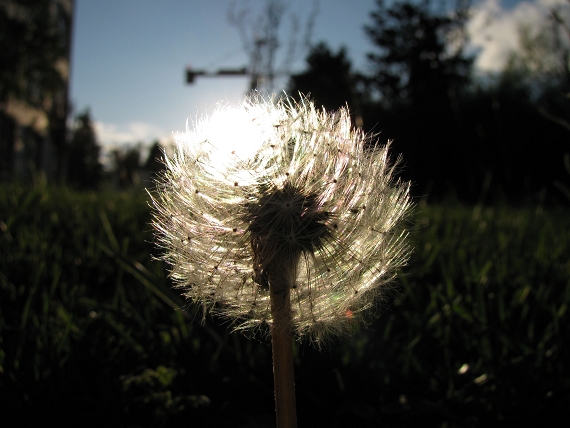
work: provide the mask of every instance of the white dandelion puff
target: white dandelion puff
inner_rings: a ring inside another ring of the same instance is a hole
[[[177,135],[175,154],[165,159],[166,171],[159,180],[153,201],[155,208],[154,226],[158,232],[158,241],[170,266],[173,283],[190,299],[203,305],[206,310],[231,319],[237,329],[254,329],[264,324],[273,325],[270,286],[285,293],[290,301],[290,326],[297,337],[306,336],[319,343],[329,334],[341,334],[368,308],[374,305],[399,268],[407,262],[410,250],[406,242],[407,233],[403,223],[410,211],[409,184],[394,179],[395,165],[388,160],[388,146],[379,146],[361,131],[352,127],[348,109],[331,112],[319,110],[307,99],[297,103],[288,98],[275,101],[250,98],[238,108],[223,107],[197,122],[193,129]]]

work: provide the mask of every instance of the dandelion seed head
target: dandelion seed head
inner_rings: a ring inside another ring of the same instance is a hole
[[[287,97],[277,101],[251,98],[239,107],[224,107],[197,122],[192,129],[178,135],[174,154],[166,160],[166,171],[156,184],[154,220],[159,245],[164,249],[164,259],[170,264],[173,281],[186,297],[202,304],[207,310],[232,320],[236,329],[254,329],[272,323],[268,283],[269,271],[286,260],[295,262],[297,280],[290,286],[293,329],[299,337],[306,336],[319,343],[329,334],[341,334],[381,297],[386,285],[394,279],[396,270],[407,262],[409,251],[403,222],[410,211],[409,184],[394,179],[395,166],[388,161],[388,146],[375,146],[367,135],[351,127],[348,109],[331,112],[318,110],[306,99],[297,104]]]

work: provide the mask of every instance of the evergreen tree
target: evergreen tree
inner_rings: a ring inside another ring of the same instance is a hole
[[[307,66],[306,71],[291,76],[288,91],[292,96],[298,98],[300,93],[311,96],[317,106],[322,106],[328,110],[336,110],[347,105],[354,111],[356,102],[354,80],[351,71],[351,65],[344,48],[339,49],[337,53],[332,52],[325,42],[320,42],[312,48],[306,60]]]
[[[151,147],[149,151],[149,155],[145,163],[144,168],[148,170],[153,178],[155,176],[165,169],[164,158],[163,150],[158,140],[156,140]]]
[[[141,167],[140,161],[141,153],[141,143],[137,144],[137,145],[120,149],[114,149],[113,154],[115,163],[116,173],[118,177],[118,183],[121,188],[127,188],[132,186],[137,183],[139,179],[136,171]]]
[[[92,189],[97,188],[101,179],[102,171],[102,167],[99,161],[100,147],[97,141],[89,111],[88,110],[76,117],[76,125],[69,149],[68,156],[68,180],[71,185],[84,189]]]
[[[387,6],[383,0],[376,0],[377,9],[370,14],[374,24],[365,27],[365,31],[378,50],[367,55],[376,72],[370,81],[373,88],[377,90],[383,101],[388,103],[401,102],[419,103],[428,100],[433,101],[447,98],[450,92],[468,83],[472,60],[464,57],[463,50],[466,40],[464,27],[467,17],[467,6],[460,4],[452,15],[447,11],[436,13],[429,0],[416,4],[408,0],[400,1]]]

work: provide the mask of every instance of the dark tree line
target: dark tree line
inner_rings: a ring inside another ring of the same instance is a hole
[[[404,159],[402,175],[414,182],[414,194],[438,199],[452,195],[467,202],[500,200],[515,203],[532,201],[549,202],[564,200],[562,194],[552,184],[556,182],[570,181],[570,177],[564,167],[564,153],[570,150],[570,131],[563,123],[569,118],[568,83],[564,78],[553,80],[537,92],[537,76],[521,79],[521,67],[508,69],[492,83],[484,84],[473,77],[473,58],[465,54],[467,39],[465,28],[469,3],[457,2],[453,12],[437,8],[438,3],[427,0],[419,2],[401,1],[388,5],[382,0],[377,0],[375,9],[371,14],[371,23],[364,28],[374,47],[368,56],[373,72],[367,75],[353,71],[344,49],[333,53],[323,42],[314,46],[307,59],[307,70],[291,77],[288,91],[294,95],[299,91],[310,94],[317,103],[328,109],[335,109],[348,104],[358,125],[368,132],[379,133],[380,141],[393,140],[392,153],[402,153]],[[558,14],[558,22],[565,22]]]
[[[68,151],[67,174],[67,182],[73,186],[83,189],[90,189],[97,188],[101,180],[102,174],[102,166],[99,160],[100,151],[101,149],[97,141],[95,131],[93,127],[89,111],[87,110],[76,118],[75,127]]]
[[[112,164],[110,170],[105,172],[101,160],[102,146],[99,144],[89,109],[76,116],[70,131],[71,139],[66,151],[65,174],[65,183],[77,189],[86,190],[98,190],[103,182],[120,189],[127,189],[139,184],[148,185],[150,178],[160,172],[164,166],[162,162],[163,150],[158,141],[154,142],[148,150],[148,158],[143,162],[141,158],[145,151],[140,144],[124,148],[115,148],[111,153],[111,160]],[[145,183],[141,183],[141,174],[144,178]]]

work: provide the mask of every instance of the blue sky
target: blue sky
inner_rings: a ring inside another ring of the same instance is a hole
[[[184,70],[189,64],[195,69],[215,70],[222,68],[248,66],[248,61],[237,27],[229,23],[228,15],[232,4],[236,10],[250,9],[249,19],[254,20],[260,13],[266,0],[76,0],[71,73],[71,99],[76,113],[88,107],[96,124],[99,141],[107,146],[140,143],[147,144],[156,139],[166,141],[175,131],[184,131],[187,118],[191,121],[200,113],[212,108],[220,101],[238,103],[247,89],[249,81],[246,77],[198,78],[192,86],[184,83]],[[516,49],[516,29],[518,21],[538,22],[549,5],[561,3],[565,0],[542,0],[522,1],[481,0],[475,3],[470,28],[473,47],[481,51],[476,65],[482,70],[496,70],[501,67],[510,49]],[[355,69],[366,71],[365,54],[374,48],[364,34],[363,26],[370,22],[369,15],[375,4],[375,0],[320,0],[311,41],[325,40],[333,50],[345,46]],[[311,0],[283,0],[287,7],[280,34],[285,45],[293,35],[291,23],[292,17],[297,17],[302,31],[312,5]],[[296,62],[287,65],[293,72],[303,69],[306,52],[299,49]]]

